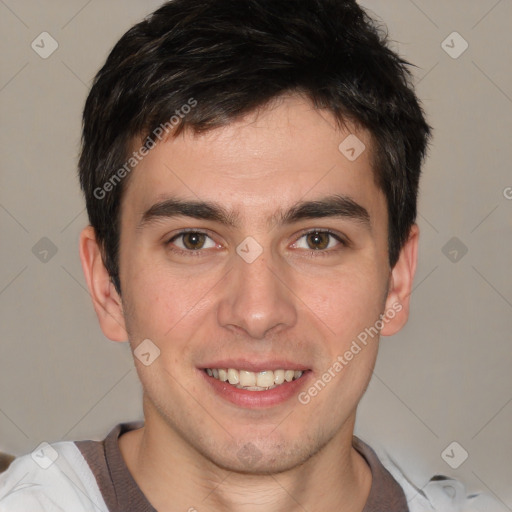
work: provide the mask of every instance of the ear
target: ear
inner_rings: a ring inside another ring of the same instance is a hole
[[[392,335],[400,331],[407,322],[409,315],[410,296],[412,292],[412,288],[417,262],[417,256],[419,236],[419,228],[415,223],[411,228],[408,239],[402,248],[397,262],[391,272],[388,295],[386,299],[384,325],[381,331],[381,335],[386,336]]]
[[[80,237],[79,246],[80,257],[83,270],[86,281],[101,328],[106,337],[113,341],[127,341],[128,337],[126,329],[121,299],[115,288],[105,267],[103,261],[100,248],[97,242],[94,229],[91,225],[82,230]]]

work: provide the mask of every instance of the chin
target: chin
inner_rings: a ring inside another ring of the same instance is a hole
[[[287,442],[282,439],[275,443],[269,442],[269,439],[260,439],[259,442],[246,440],[226,445],[221,451],[217,450],[213,453],[203,453],[212,463],[221,468],[232,472],[249,475],[277,474],[288,471],[299,466],[305,462],[321,449],[321,445],[317,447],[308,445],[305,441]]]

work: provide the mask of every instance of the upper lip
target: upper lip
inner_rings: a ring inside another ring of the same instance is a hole
[[[270,360],[258,362],[254,360],[242,359],[225,359],[224,360],[220,360],[200,366],[203,369],[218,369],[222,368],[227,369],[231,368],[233,369],[250,371],[256,373],[263,371],[270,370],[274,371],[279,369],[288,370],[296,370],[305,371],[311,368],[299,363],[288,360]]]

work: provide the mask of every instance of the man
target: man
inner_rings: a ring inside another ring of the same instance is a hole
[[[353,436],[356,409],[373,373],[380,335],[393,335],[406,324],[418,246],[418,229],[415,223],[418,182],[430,132],[410,83],[406,64],[386,46],[385,40],[354,0],[173,0],[127,32],[116,45],[95,80],[84,109],[80,177],[91,225],[82,231],[79,254],[101,328],[111,341],[129,341],[143,389],[144,422],[117,425],[104,442],[85,441],[54,443],[39,455],[50,459],[44,470],[28,455],[15,461],[1,479],[0,510],[133,511],[332,511],[351,512],[431,510],[423,493],[414,492],[392,464],[386,470],[369,446]]]

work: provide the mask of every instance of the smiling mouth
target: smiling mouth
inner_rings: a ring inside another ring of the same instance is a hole
[[[226,382],[236,388],[252,391],[264,391],[272,389],[301,378],[305,372],[301,370],[289,370],[279,369],[274,371],[270,370],[255,372],[230,368],[207,368],[203,370],[211,377],[222,382]]]

